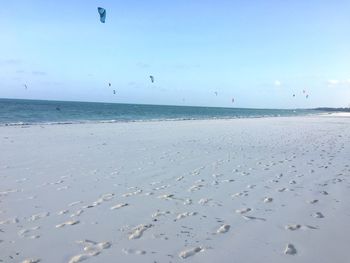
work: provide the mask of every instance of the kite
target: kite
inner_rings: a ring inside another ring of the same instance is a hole
[[[154,83],[154,78],[151,74],[149,77],[150,77],[152,83]]]
[[[101,23],[105,23],[106,17],[106,10],[104,8],[100,7],[98,7],[98,12],[100,16],[100,19]]]

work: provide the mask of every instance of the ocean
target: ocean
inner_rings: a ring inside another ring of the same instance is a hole
[[[137,104],[126,104],[106,103],[55,101],[33,100],[5,99],[0,99],[0,125],[22,125],[45,124],[68,124],[92,122],[116,122],[177,120],[210,119],[251,118],[267,117],[286,116],[295,116],[317,114],[321,112],[313,109],[298,109],[294,110],[278,109],[260,109],[238,108],[203,107],[181,106],[145,105]]]

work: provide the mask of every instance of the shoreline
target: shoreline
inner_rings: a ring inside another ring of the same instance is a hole
[[[0,127],[16,127],[23,126],[27,127],[32,126],[38,126],[71,125],[97,124],[106,124],[129,123],[146,123],[169,122],[196,121],[210,121],[225,120],[227,121],[239,119],[255,119],[286,118],[311,117],[323,116],[321,117],[350,117],[350,112],[349,114],[345,113],[309,113],[311,114],[300,115],[280,116],[282,115],[276,116],[252,116],[230,117],[204,118],[182,118],[160,119],[156,119],[134,120],[91,120],[73,121],[51,122],[45,122],[27,123],[23,122],[13,123],[0,123]]]

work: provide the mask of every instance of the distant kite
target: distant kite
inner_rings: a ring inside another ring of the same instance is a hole
[[[218,92],[216,91],[214,92],[217,97],[218,93]]]
[[[106,17],[106,10],[104,8],[98,7],[98,12],[100,16],[100,19],[101,23],[105,23]]]
[[[295,97],[295,94],[293,94],[293,97]]]
[[[28,88],[26,84],[24,84],[25,89],[27,90]]]
[[[234,103],[234,98],[232,98],[232,103]]]
[[[110,86],[108,87],[111,87],[111,83],[107,84]]]
[[[306,100],[309,96],[310,95],[306,95]]]
[[[116,90],[113,90],[113,94],[116,94]]]
[[[305,92],[307,91],[303,90],[303,94],[307,93]]]
[[[154,76],[151,75],[149,76],[152,83],[154,83]]]

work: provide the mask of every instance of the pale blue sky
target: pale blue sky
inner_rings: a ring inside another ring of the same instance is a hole
[[[101,0],[62,0],[58,1],[42,0],[2,0],[0,12],[0,97],[15,98],[96,101],[131,103],[222,106],[268,108],[285,108],[329,106],[349,106],[350,99],[350,1],[346,0],[285,0],[248,1],[242,0],[175,0],[171,1],[157,0],[133,0],[123,1]],[[105,25],[99,22],[97,6],[107,8],[107,17]],[[149,75],[155,75],[155,84],[150,84]],[[116,89],[117,95],[113,94],[107,83],[112,82],[112,89]],[[24,89],[23,83],[28,84],[28,90]],[[309,99],[301,92],[305,89]],[[230,103],[233,96],[236,103]]]

